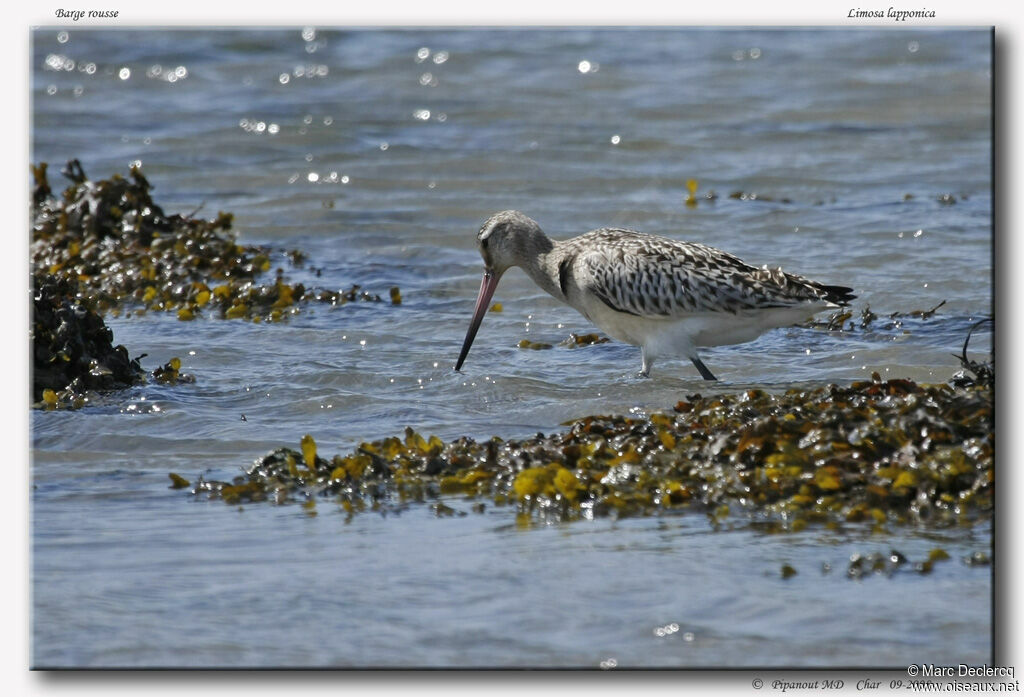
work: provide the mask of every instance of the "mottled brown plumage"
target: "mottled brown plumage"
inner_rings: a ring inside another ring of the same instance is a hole
[[[566,274],[586,278],[585,287],[613,309],[642,317],[665,318],[703,312],[737,312],[756,309],[778,308],[823,301],[841,304],[851,299],[848,288],[828,286],[776,269],[752,267],[733,255],[702,244],[678,241],[625,229],[602,228],[559,243]]]

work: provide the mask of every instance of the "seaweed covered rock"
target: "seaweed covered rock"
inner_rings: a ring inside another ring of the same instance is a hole
[[[258,283],[259,276],[271,269],[274,252],[266,247],[238,244],[232,228],[233,215],[221,212],[211,221],[180,214],[167,215],[151,198],[151,185],[136,165],[131,168],[128,179],[118,175],[99,181],[89,180],[78,161],[73,159],[61,172],[72,182],[59,198],[53,196],[48,180],[46,162],[33,167],[31,260],[35,271],[75,280],[100,312],[119,312],[125,305],[140,305],[151,310],[173,311],[184,321],[205,314],[227,319],[280,320],[303,298],[336,305],[356,300],[380,301],[380,296],[361,292],[357,285],[347,290],[308,290],[300,283],[288,284],[280,270],[270,283]],[[301,263],[305,256],[299,251],[280,254],[293,263]]]
[[[96,182],[89,180],[77,160],[71,160],[62,172],[72,181],[59,199],[51,196],[44,163],[33,168],[36,186],[33,196],[31,257],[34,269],[77,281],[100,311],[105,311],[129,299],[143,300],[147,288],[163,288],[169,298],[185,299],[191,283],[212,275],[228,278],[251,278],[260,270],[259,249],[238,247],[229,232],[232,216],[222,213],[214,220],[206,221],[178,215],[167,216],[150,196],[150,185],[137,166],[132,168],[128,179],[118,175]],[[155,300],[155,291],[148,300]]]
[[[31,341],[32,351],[32,401],[55,404],[59,401],[81,401],[86,390],[107,390],[126,387],[142,381],[145,374],[137,359],[130,359],[125,346],[113,344],[113,335],[98,313],[81,299],[77,284],[53,276],[38,274],[33,277]]]
[[[405,436],[362,444],[350,455],[321,458],[307,435],[302,453],[283,447],[262,458],[229,483],[199,479],[192,493],[232,502],[334,499],[348,512],[458,494],[514,506],[522,523],[535,518],[558,521],[609,515],[622,516],[655,514],[669,510],[694,510],[706,513],[716,526],[729,521],[760,526],[767,531],[797,531],[812,523],[835,526],[853,522],[874,525],[921,523],[941,525],[968,523],[991,512],[993,492],[992,392],[989,388],[918,384],[909,380],[874,381],[773,394],[757,390],[706,398],[695,394],[676,404],[675,413],[653,413],[643,417],[595,416],[576,421],[563,433],[506,441],[496,438],[480,443],[465,437],[447,443],[407,429]]]

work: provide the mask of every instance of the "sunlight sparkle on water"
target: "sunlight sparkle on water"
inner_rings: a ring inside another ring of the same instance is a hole
[[[44,61],[44,68],[48,70],[57,71],[73,71],[76,65],[74,60],[60,54],[49,54]]]
[[[308,79],[324,77],[328,74],[329,70],[328,66],[324,64],[308,64],[304,65],[298,65],[293,68],[292,75],[297,78],[304,77]]]
[[[673,622],[669,624],[662,627],[658,627],[653,630],[654,635],[660,637],[671,635],[679,631],[679,625]]]
[[[188,71],[186,67],[181,64],[173,69],[164,70],[161,65],[155,64],[147,70],[147,77],[155,79],[162,79],[167,82],[172,83],[182,80],[188,77]]]
[[[268,124],[264,121],[256,119],[242,118],[239,122],[239,127],[248,133],[262,134],[263,133],[277,134],[280,129],[279,125],[275,123]]]

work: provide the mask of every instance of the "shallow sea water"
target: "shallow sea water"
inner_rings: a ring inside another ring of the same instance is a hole
[[[51,163],[51,184],[60,188],[59,165],[75,156],[93,178],[105,178],[139,160],[166,212],[234,212],[241,241],[307,252],[303,269],[282,264],[289,279],[336,290],[355,284],[383,297],[397,284],[404,302],[313,306],[275,326],[203,318],[186,324],[171,314],[107,318],[116,338],[151,369],[178,355],[195,385],[148,385],[101,398],[86,410],[32,414],[32,663],[40,667],[195,666],[598,666],[612,658],[620,666],[888,666],[991,661],[991,571],[960,564],[961,556],[991,548],[991,525],[962,530],[822,531],[770,537],[749,529],[715,530],[700,514],[517,528],[509,508],[438,519],[425,504],[388,517],[321,511],[312,519],[296,506],[235,508],[168,490],[167,472],[226,479],[267,451],[311,433],[324,454],[345,453],[362,441],[398,434],[407,426],[445,437],[525,436],[589,414],[666,409],[688,393],[846,383],[872,374],[940,383],[952,376],[968,327],[992,313],[991,34],[980,30],[343,30],[300,27],[265,31],[37,30],[32,46],[32,158]],[[707,386],[687,361],[662,361],[650,380],[638,380],[639,350],[616,342],[569,350],[558,342],[593,327],[512,270],[496,292],[504,312],[488,314],[462,374],[452,372],[483,269],[473,235],[489,214],[509,207],[525,211],[556,239],[610,224],[711,244],[742,257],[857,290],[856,312],[868,306],[882,317],[945,304],[931,320],[906,319],[902,329],[836,334],[797,328],[775,330],[748,344],[710,349],[704,360],[723,381]],[[954,557],[931,573],[846,579],[849,554],[897,550],[916,560],[940,545]],[[685,206],[687,179],[719,198]],[[988,355],[991,333],[985,329],[971,340],[972,357]],[[547,352],[517,349],[522,338],[554,344]],[[455,496],[445,502],[466,513],[471,504]],[[784,562],[799,574],[782,580]]]

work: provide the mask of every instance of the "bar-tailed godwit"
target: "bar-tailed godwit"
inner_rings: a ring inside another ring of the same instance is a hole
[[[848,287],[823,284],[777,269],[752,267],[731,254],[702,244],[683,242],[625,229],[601,228],[564,241],[551,240],[534,220],[517,211],[504,211],[490,217],[477,234],[477,243],[486,267],[472,318],[455,369],[460,371],[499,281],[506,270],[517,265],[543,290],[573,308],[613,338],[642,348],[642,376],[648,376],[655,359],[662,356],[688,357],[706,381],[717,379],[698,356],[698,347],[742,343],[755,339],[768,329],[795,324],[825,309],[845,305],[855,297]]]

